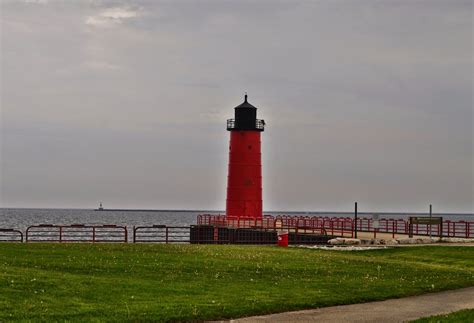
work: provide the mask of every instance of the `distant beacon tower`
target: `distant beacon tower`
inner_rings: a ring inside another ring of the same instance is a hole
[[[262,219],[262,184],[261,161],[261,133],[264,129],[265,124],[264,120],[257,119],[257,108],[247,102],[247,94],[245,94],[245,101],[235,108],[235,119],[227,119],[227,129],[230,133],[229,157],[227,191],[226,208],[226,216],[228,220],[237,220],[241,219],[252,220],[258,220]]]

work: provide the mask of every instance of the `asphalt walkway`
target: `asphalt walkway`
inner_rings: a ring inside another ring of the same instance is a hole
[[[474,308],[474,287],[460,289],[397,299],[393,299],[382,301],[358,304],[328,307],[317,309],[250,317],[233,320],[230,322],[323,322],[327,323],[336,322],[358,322],[356,323],[381,322],[387,323],[396,322],[404,322],[423,317],[448,313],[464,309]]]

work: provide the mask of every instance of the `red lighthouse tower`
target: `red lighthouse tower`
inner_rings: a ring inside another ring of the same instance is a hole
[[[228,220],[258,220],[262,219],[262,184],[261,161],[261,133],[264,129],[265,124],[264,120],[257,119],[257,108],[247,102],[247,93],[244,102],[235,108],[235,118],[227,120],[227,129],[230,133],[229,157],[227,191],[226,208],[226,216]]]

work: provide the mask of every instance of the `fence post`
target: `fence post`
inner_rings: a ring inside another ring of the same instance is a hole
[[[431,239],[432,235],[432,223],[431,225],[432,217],[432,204],[430,204],[429,207],[429,215],[430,219],[429,232],[429,236]]]
[[[354,217],[355,219],[354,234],[354,238],[357,238],[358,230],[358,222],[357,224],[358,216],[358,204],[356,201],[355,203]]]

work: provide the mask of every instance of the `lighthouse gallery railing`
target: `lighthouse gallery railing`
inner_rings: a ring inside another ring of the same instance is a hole
[[[264,120],[260,119],[256,119],[255,128],[258,130],[264,130],[265,124]],[[227,119],[227,130],[232,130],[236,128],[236,126],[235,119]]]

